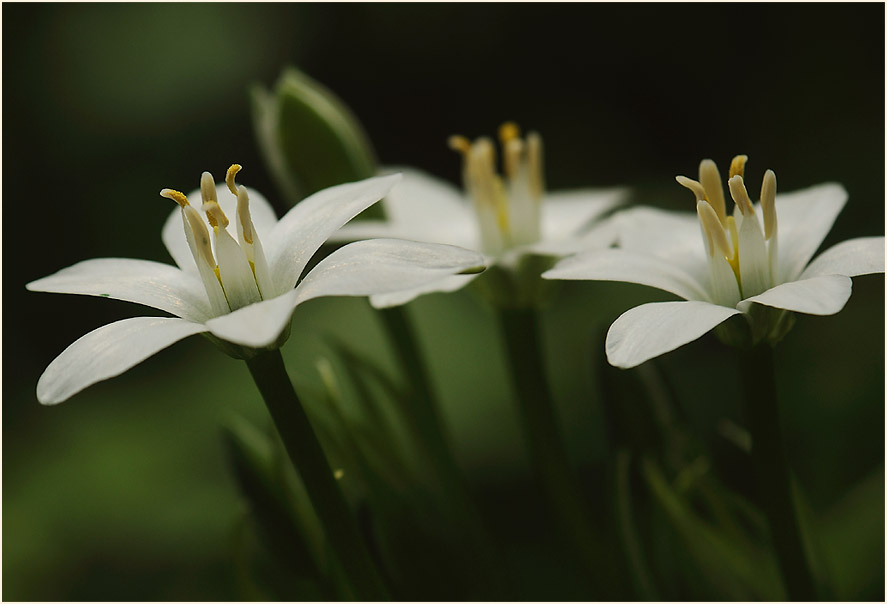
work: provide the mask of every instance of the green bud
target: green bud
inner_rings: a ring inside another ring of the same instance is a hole
[[[310,194],[333,185],[365,179],[376,174],[376,160],[370,143],[359,122],[344,103],[326,88],[297,69],[289,68],[282,73],[272,93],[259,84],[251,89],[253,122],[260,149],[272,176],[289,204],[293,205]]]

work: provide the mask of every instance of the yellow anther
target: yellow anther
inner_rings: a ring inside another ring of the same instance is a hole
[[[777,218],[775,202],[776,198],[776,180],[775,173],[771,170],[767,170],[763,179],[761,191],[761,206],[764,220],[765,236],[765,240],[769,240],[777,231]]]
[[[241,225],[243,238],[246,243],[252,244],[254,239],[253,228],[249,208],[249,199],[247,191],[245,187],[241,186],[237,189],[237,213]],[[233,184],[233,177],[231,181]]]
[[[699,170],[699,182],[702,186],[705,193],[705,197],[716,213],[722,224],[726,221],[726,204],[721,176],[715,162],[710,159],[705,159],[700,163]]]
[[[335,479],[338,480],[342,479],[345,475],[345,471],[342,469],[336,469],[333,474]]]
[[[746,155],[738,155],[733,158],[730,166],[728,179],[732,179],[735,175],[744,176],[744,171],[748,158]]]
[[[204,203],[217,202],[217,197],[214,179],[209,172],[203,172],[201,176],[200,186],[202,198]]]
[[[178,204],[179,206],[183,208],[189,205],[189,202],[186,196],[182,193],[178,191],[166,188],[161,190],[160,195],[165,198],[172,200]]]
[[[713,256],[716,251],[720,252],[728,261],[732,259],[733,253],[727,234],[716,212],[708,202],[704,201],[698,201],[697,206],[697,212],[708,242],[708,251],[710,256]]]
[[[694,193],[697,201],[705,201],[706,199],[705,189],[699,182],[684,176],[676,176],[675,178],[677,182]]]
[[[737,175],[730,178],[728,182],[730,190],[731,196],[744,217],[755,216],[754,207],[745,187],[742,176]]]
[[[501,125],[498,132],[501,143],[504,147],[510,140],[520,139],[520,128],[513,122],[509,121]]]
[[[235,181],[235,177],[238,172],[242,169],[242,166],[238,164],[232,164],[228,169],[226,175],[226,183],[229,189],[232,194],[237,195],[238,193]]]
[[[214,228],[226,228],[230,222],[217,202],[213,201],[209,201],[204,203],[201,209],[205,212],[210,225]]]
[[[454,135],[449,137],[447,143],[450,148],[456,151],[458,151],[464,154],[468,154],[471,149],[471,143],[466,137],[459,135]]]

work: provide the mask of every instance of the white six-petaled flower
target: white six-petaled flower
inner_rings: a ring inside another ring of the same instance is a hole
[[[387,219],[348,224],[332,236],[332,240],[347,241],[369,237],[395,237],[454,245],[478,251],[485,255],[487,265],[514,266],[526,253],[559,257],[596,245],[607,247],[613,241],[601,225],[595,225],[595,220],[622,202],[626,194],[625,189],[580,190],[551,193],[545,191],[543,175],[542,142],[538,134],[530,133],[523,140],[516,125],[507,122],[500,129],[504,178],[497,173],[495,144],[485,136],[472,142],[461,136],[450,137],[449,146],[463,154],[464,193],[447,183],[416,170],[398,168],[404,175],[403,183],[383,201]],[[425,286],[370,297],[374,306],[383,307],[403,304],[425,293],[455,291],[471,282],[478,275],[457,275],[445,277]]]
[[[86,260],[26,285],[29,290],[99,296],[134,302],[168,312],[175,317],[135,317],[105,325],[78,339],[50,364],[37,383],[37,399],[46,404],[60,403],[93,383],[116,376],[177,341],[198,333],[208,333],[228,350],[246,356],[264,348],[279,347],[287,337],[292,312],[298,304],[320,296],[366,296],[422,284],[463,271],[482,269],[484,259],[479,254],[451,246],[385,239],[356,242],[340,248],[321,261],[296,285],[309,260],[332,233],[388,193],[401,177],[396,174],[328,188],[305,199],[278,221],[269,203],[255,191],[236,184],[235,175],[241,166],[231,166],[225,182],[231,194],[218,199],[212,175],[203,173],[200,189],[189,196],[166,188],[160,193],[180,205],[163,226],[162,239],[177,266],[143,260],[114,258]],[[233,233],[228,216],[235,218]]]
[[[697,215],[643,207],[627,210],[615,218],[619,248],[583,252],[563,260],[542,276],[547,279],[620,281],[643,284],[673,293],[686,301],[643,304],[622,314],[609,329],[605,347],[610,364],[628,369],[697,339],[735,315],[743,314],[750,328],[746,344],[778,341],[788,328],[793,312],[825,316],[839,312],[851,295],[851,277],[884,271],[884,237],[868,237],[848,240],[831,247],[810,262],[846,202],[847,194],[842,186],[831,182],[777,197],[775,173],[766,171],[759,204],[752,204],[743,181],[746,156],[737,156],[731,165],[728,185],[736,208],[728,215],[721,178],[715,163],[708,159],[700,163],[699,182],[680,176],[676,180],[695,193],[697,201]],[[734,344],[729,331],[721,335]],[[702,227],[702,246],[697,238]]]

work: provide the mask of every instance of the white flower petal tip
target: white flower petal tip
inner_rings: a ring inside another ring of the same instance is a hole
[[[137,317],[123,320],[103,326],[81,337],[67,348],[49,365],[40,378],[37,385],[37,398],[43,405],[52,405],[65,401],[88,386],[120,374],[174,343],[189,336],[206,331],[206,326],[175,318]]]
[[[851,277],[885,272],[885,237],[866,237],[849,240],[839,243],[825,251],[813,260],[801,274],[801,279],[831,274],[844,275]]]
[[[646,361],[671,351],[697,339],[734,315],[741,314],[737,310],[698,301],[650,303],[631,309],[620,316],[611,326],[608,332],[605,346],[608,360],[611,365],[625,369],[632,368]]]
[[[738,304],[738,309],[745,313],[749,312],[753,303],[796,312],[813,315],[832,315],[841,311],[850,297],[853,283],[849,277],[842,275],[825,275],[781,284],[761,294],[742,301]]]
[[[26,284],[26,288],[31,291],[88,295],[128,301],[159,309],[189,320],[202,322],[212,315],[199,281],[176,267],[150,261],[131,259],[107,258],[86,260],[61,270],[54,274]]]

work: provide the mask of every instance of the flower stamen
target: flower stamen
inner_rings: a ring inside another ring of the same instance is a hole
[[[763,215],[765,232],[765,240],[769,240],[777,234],[777,219],[775,203],[776,197],[776,180],[775,173],[771,170],[767,170],[763,179],[761,191],[761,198],[760,202]]]
[[[744,170],[748,159],[748,155],[738,155],[733,158],[730,166],[728,180],[732,178],[737,175],[744,177]]]
[[[722,225],[726,225],[726,203],[721,176],[715,162],[709,159],[705,159],[700,163],[699,170],[699,181],[705,193],[705,198],[716,213]]]
[[[180,192],[172,189],[165,188],[161,190],[160,195],[165,198],[172,200],[178,204],[179,206],[183,208],[190,205],[186,195]]]
[[[731,177],[728,182],[730,190],[731,196],[739,209],[743,217],[755,217],[755,212],[754,207],[743,181],[743,177],[738,174]]]
[[[708,250],[709,256],[713,256],[716,250],[719,252],[732,264],[734,253],[730,241],[717,213],[709,203],[704,200],[697,201],[697,213],[708,241]]]
[[[694,193],[696,197],[697,202],[702,201],[708,201],[706,198],[706,193],[704,187],[699,182],[684,176],[676,176],[675,178],[677,182]]]
[[[235,179],[237,173],[242,170],[242,166],[238,164],[232,164],[228,169],[226,175],[226,183],[229,189],[232,194],[237,195],[238,193],[236,184]]]

